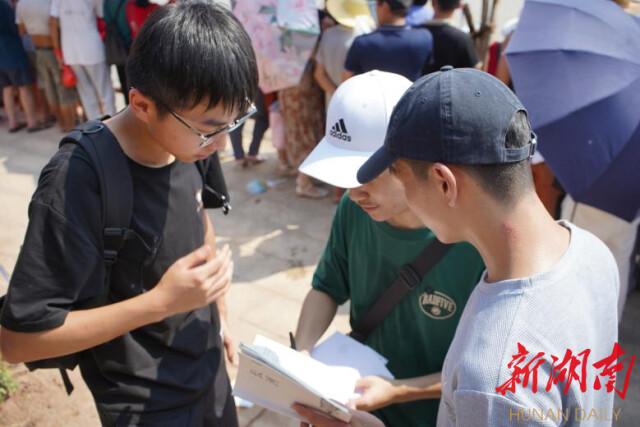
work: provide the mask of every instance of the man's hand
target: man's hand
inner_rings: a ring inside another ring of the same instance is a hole
[[[228,361],[232,366],[237,367],[239,363],[237,348],[235,341],[233,338],[226,319],[221,317],[221,323],[223,343],[226,351]]]
[[[302,427],[308,427],[310,423],[315,427],[384,427],[384,424],[376,417],[366,412],[350,409],[352,416],[350,422],[346,423],[327,416],[309,407],[296,403],[292,408],[303,417],[308,420],[308,423],[303,422],[299,425]]]
[[[356,391],[360,391],[363,394],[358,398],[351,401],[358,410],[371,411],[394,404],[396,396],[396,387],[392,380],[383,378],[378,376],[367,376],[356,381]]]
[[[151,291],[162,310],[166,313],[166,317],[204,307],[225,294],[230,286],[233,272],[233,262],[231,258],[231,252],[227,244],[215,257],[206,262],[212,251],[210,245],[205,245],[179,259],[167,270],[156,287]]]

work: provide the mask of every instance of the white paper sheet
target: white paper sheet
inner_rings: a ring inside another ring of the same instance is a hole
[[[310,354],[312,358],[327,365],[335,367],[345,367],[352,368],[358,371],[361,377],[372,375],[393,379],[393,374],[385,367],[389,361],[370,347],[361,343],[346,335],[336,332],[323,342],[315,347]]]

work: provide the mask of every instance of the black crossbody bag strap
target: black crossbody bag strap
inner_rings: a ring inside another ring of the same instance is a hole
[[[444,244],[435,238],[418,256],[414,261],[403,266],[390,286],[378,299],[364,316],[360,320],[349,334],[353,338],[360,342],[364,342],[372,331],[381,324],[388,314],[409,294],[418,286],[429,271],[444,257],[451,247],[451,245]]]

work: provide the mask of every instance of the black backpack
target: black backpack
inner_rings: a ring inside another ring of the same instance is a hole
[[[117,27],[117,22],[119,14],[123,6],[126,2],[126,0],[120,0],[116,10],[115,16],[111,17],[112,16],[107,17],[105,13],[104,21],[106,25],[105,38],[104,42],[105,46],[105,52],[107,63],[111,65],[122,66],[126,64],[128,54],[128,50],[121,35],[120,34]]]
[[[89,154],[98,178],[102,202],[104,260],[106,269],[105,280],[105,289],[109,289],[112,268],[118,259],[118,254],[127,240],[137,238],[137,234],[129,228],[133,212],[133,185],[127,158],[113,135],[102,122],[93,120],[78,126],[61,140],[59,147],[70,143],[79,145]],[[203,180],[203,200],[207,206],[222,208],[225,215],[230,211],[230,207],[219,161],[216,155],[195,163]],[[24,363],[30,371],[37,369],[59,369],[67,392],[70,395],[74,388],[65,370],[72,370],[78,365],[82,352]],[[103,296],[86,302],[81,305],[74,306],[74,309],[87,309],[107,304],[107,294]],[[218,191],[206,184],[206,173],[213,173],[213,180],[219,183]],[[0,297],[0,314],[3,305],[5,296]]]

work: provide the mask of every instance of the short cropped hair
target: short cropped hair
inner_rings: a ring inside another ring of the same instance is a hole
[[[188,1],[165,6],[152,13],[143,26],[133,44],[126,68],[129,85],[149,97],[155,102],[161,117],[170,110],[189,110],[206,100],[209,110],[221,103],[227,112],[236,110],[244,112],[257,92],[258,80],[257,63],[250,39],[240,22],[222,6],[200,1]]]
[[[450,11],[454,10],[460,6],[461,0],[436,0],[441,11]]]
[[[531,191],[535,191],[529,158],[518,162],[482,165],[468,165],[458,164],[454,165],[466,172],[479,183],[482,188],[498,201],[508,204],[517,200],[523,195]],[[531,128],[526,113],[519,111],[511,119],[505,137],[505,147],[510,148],[518,148],[526,146],[531,140]],[[429,167],[434,164],[416,160],[404,159],[410,166],[414,174],[421,179],[427,179]]]
[[[403,5],[401,1],[397,0],[377,0],[381,2],[386,2],[389,6],[392,13],[393,14],[398,17],[405,17],[407,16],[409,12],[409,8]]]

